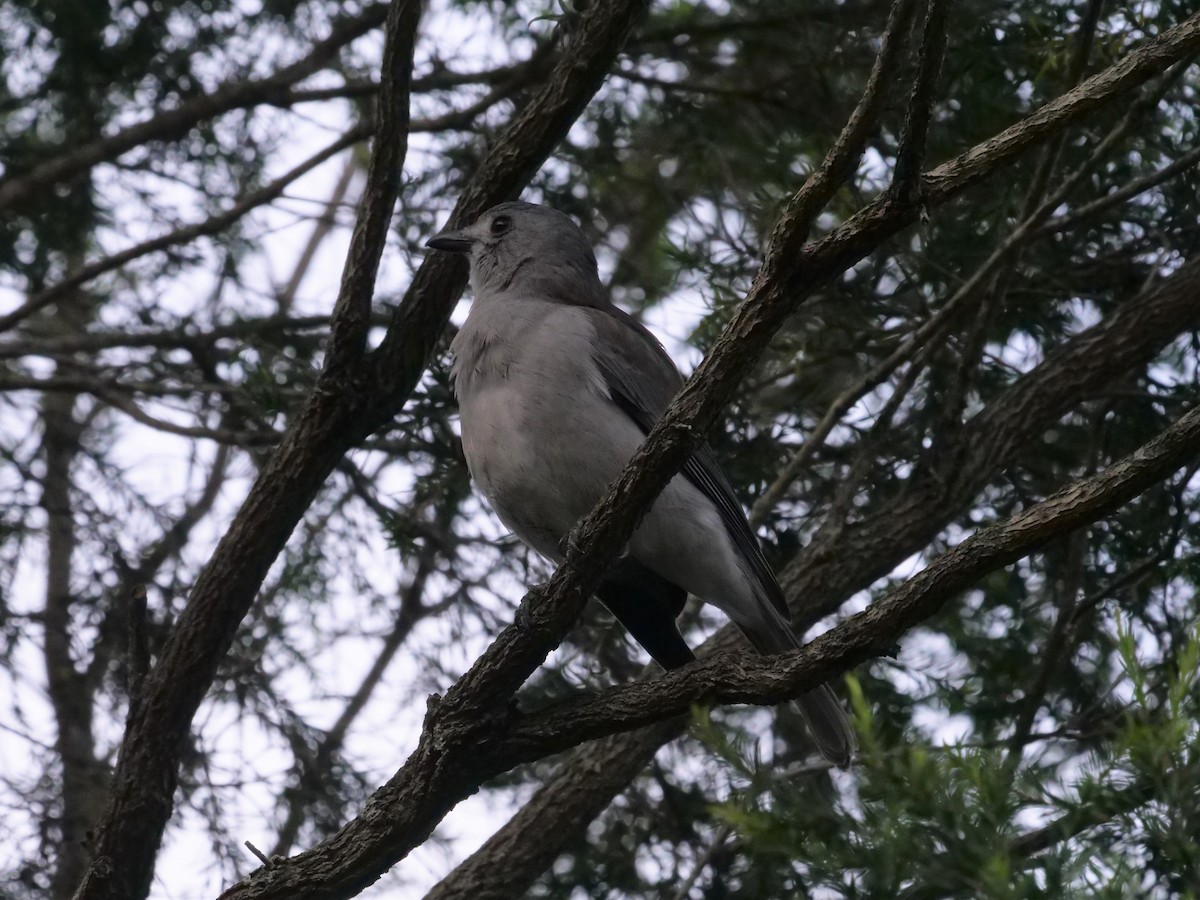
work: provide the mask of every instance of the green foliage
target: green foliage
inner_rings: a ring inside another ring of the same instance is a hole
[[[722,732],[707,721],[699,732],[705,745],[725,766],[735,790],[714,812],[736,834],[742,869],[729,874],[720,897],[789,896],[801,886],[814,895],[836,897],[972,897],[1005,898],[1187,896],[1200,877],[1195,841],[1195,800],[1200,774],[1197,679],[1200,662],[1200,628],[1193,628],[1165,682],[1167,705],[1137,714],[1161,674],[1138,655],[1134,633],[1118,620],[1116,627],[1123,679],[1117,684],[1131,691],[1135,703],[1116,726],[1107,749],[1070,762],[977,740],[975,734],[959,745],[931,746],[923,736],[911,732],[902,746],[880,739],[878,724],[856,680],[849,679],[849,690],[863,745],[851,778],[840,776],[846,787],[831,804],[814,804],[811,779],[824,779],[824,772],[788,773],[761,761],[749,734]],[[778,873],[769,888],[764,886],[764,872]],[[1140,871],[1133,859],[1153,860]]]

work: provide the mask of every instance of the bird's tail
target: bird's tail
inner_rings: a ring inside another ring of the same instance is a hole
[[[805,720],[813,740],[822,756],[840,768],[849,768],[857,747],[854,731],[839,699],[828,684],[822,684],[817,688],[798,697],[795,703]]]
[[[857,747],[855,733],[839,699],[828,683],[795,698],[795,705],[804,718],[817,749],[826,760],[843,769],[849,767]],[[763,654],[781,653],[801,647],[802,643],[785,620],[780,615],[777,622],[764,623],[762,627],[751,629],[741,623],[740,628],[757,651]]]

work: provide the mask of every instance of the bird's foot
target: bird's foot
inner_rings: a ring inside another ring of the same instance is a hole
[[[558,549],[564,560],[581,552],[582,550],[578,528],[573,528],[558,542]]]
[[[514,616],[514,625],[522,631],[529,632],[533,630],[533,618],[530,604],[527,602],[523,602],[518,606]],[[530,593],[536,592],[540,592],[544,585],[534,585],[530,587]]]
[[[573,529],[559,541],[558,548],[564,560],[583,552],[583,547],[579,528]],[[630,557],[630,547],[627,541],[613,562],[618,563]]]

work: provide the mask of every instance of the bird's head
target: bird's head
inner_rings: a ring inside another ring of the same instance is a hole
[[[441,233],[427,241],[427,246],[436,250],[467,255],[470,263],[470,280],[476,299],[513,290],[530,292],[566,303],[592,306],[604,301],[593,251],[581,229],[564,214],[549,207],[515,201],[500,204],[490,209],[466,227]]]

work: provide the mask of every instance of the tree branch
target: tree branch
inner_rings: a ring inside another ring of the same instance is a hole
[[[389,95],[395,108],[379,111],[372,170],[377,159],[389,169],[374,178],[380,192],[367,198],[360,213],[332,323],[333,345],[309,403],[270,459],[194,587],[190,601],[144,685],[140,701],[129,713],[119,756],[111,801],[98,835],[93,859],[75,895],[76,900],[138,900],[148,894],[159,844],[172,809],[180,755],[194,715],[263,577],[344,449],[345,417],[357,411],[353,402],[342,402],[341,380],[361,332],[368,326],[375,271],[395,198],[394,185],[406,145],[407,90],[420,2],[405,0],[389,6],[385,44],[386,76],[396,81]]]
[[[381,86],[377,104],[374,143],[367,174],[367,182],[361,198],[337,299],[332,313],[326,362],[318,382],[318,392],[325,386],[333,387],[347,369],[361,360],[371,322],[371,309],[376,277],[399,192],[402,170],[408,147],[409,101],[416,27],[420,10],[408,11],[394,3],[387,21],[387,37],[381,67]]]
[[[244,196],[228,209],[203,221],[182,227],[85,265],[68,277],[35,295],[15,310],[0,317],[0,332],[8,330],[73,290],[99,276],[119,268],[141,257],[192,242],[198,238],[219,233],[255,209],[277,199],[290,184],[333,156],[367,137],[371,129],[360,125],[352,128],[334,142],[268,184]]]
[[[199,122],[213,118],[231,110],[249,107],[269,100],[290,86],[319,71],[335,59],[341,48],[377,27],[385,21],[391,4],[381,2],[369,6],[353,17],[345,17],[335,23],[328,37],[315,43],[307,56],[265,78],[250,81],[239,76],[212,92],[181,103],[178,107],[158,113],[149,119],[77,148],[70,149],[24,173],[0,179],[0,210],[6,210],[41,195],[47,188],[85,172],[98,163],[114,160],[130,150],[149,142],[175,140],[182,137]]]
[[[226,324],[215,325],[203,332],[194,330],[189,322],[181,322],[174,327],[142,331],[121,332],[101,331],[36,339],[23,336],[18,340],[10,339],[0,343],[0,359],[34,356],[58,357],[82,353],[92,353],[115,348],[150,348],[159,349],[209,347],[221,340],[260,336],[281,337],[297,332],[311,332],[328,329],[329,315],[322,315],[290,317],[274,314],[269,316],[242,319]],[[375,325],[386,325],[386,319],[382,313],[377,313]]]
[[[941,200],[947,190],[956,193],[983,178],[994,169],[1029,149],[1030,144],[1044,142],[1055,132],[1075,122],[1127,92],[1175,63],[1200,51],[1200,14],[1195,14],[1179,24],[1161,33],[1111,66],[994,137],[977,145],[966,153],[928,173],[923,181],[931,199]]]
[[[653,760],[660,747],[684,734],[691,716],[681,716],[652,724],[635,732],[618,734],[579,747],[503,827],[429,892],[424,900],[507,900],[524,896],[536,876],[550,867],[565,847],[581,839],[589,823],[612,803],[613,797]]]
[[[862,96],[819,167],[790,200],[776,228],[782,235],[791,235],[795,247],[784,245],[780,249],[799,251],[813,221],[835,193],[853,173],[861,157],[867,141],[887,97],[886,89],[896,70],[915,8],[914,0],[896,0],[891,7],[886,25],[880,39],[880,47]]]
[[[1007,520],[976,532],[859,614],[851,617],[803,648],[774,658],[726,651],[654,678],[613,687],[527,715],[512,715],[511,724],[482,751],[495,754],[500,771],[618,731],[629,730],[687,712],[692,706],[722,703],[778,704],[813,688],[864,661],[892,653],[900,638],[990,572],[1018,561],[1046,543],[1100,519],[1193,460],[1200,451],[1200,410],[1198,406],[1130,455],[1090,477],[1077,481]]]
[[[946,44],[946,13],[943,0],[930,0],[922,30],[922,40],[915,78],[910,93],[907,110],[891,183],[887,192],[908,203],[919,201],[922,169],[938,77],[940,73]]]

